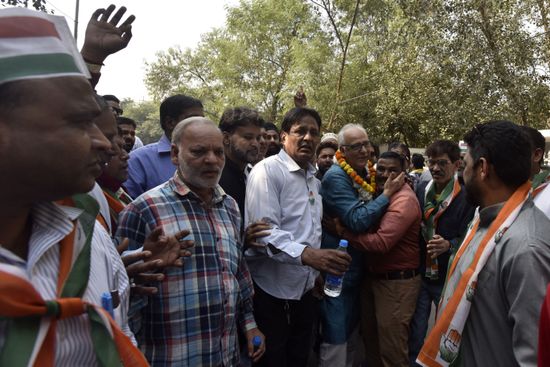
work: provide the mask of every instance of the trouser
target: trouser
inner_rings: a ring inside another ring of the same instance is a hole
[[[306,367],[313,340],[313,326],[318,317],[318,300],[313,296],[311,291],[304,294],[300,300],[285,300],[274,297],[265,292],[255,284],[254,307],[255,320],[266,339],[266,353],[256,365],[263,367]]]
[[[318,367],[351,367],[360,365],[362,361],[362,341],[359,335],[359,327],[357,326],[345,343],[337,344],[321,343],[320,348]]]
[[[426,336],[430,314],[432,307],[432,301],[437,307],[442,291],[443,285],[435,283],[429,282],[423,279],[421,284],[421,288],[417,300],[415,312],[411,322],[411,327],[409,341],[409,357],[411,366],[419,366],[415,361],[423,345]]]
[[[367,365],[371,367],[383,366],[388,367],[409,366],[408,347],[409,325],[415,310],[416,302],[421,282],[420,274],[408,279],[401,279],[393,280],[366,278],[363,285],[361,294],[362,312],[361,316],[362,332],[365,349]]]

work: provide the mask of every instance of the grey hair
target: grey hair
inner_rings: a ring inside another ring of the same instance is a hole
[[[194,116],[185,119],[179,122],[174,129],[172,133],[171,142],[174,144],[178,145],[184,132],[186,128],[193,124],[198,123],[202,124],[211,125],[217,129],[218,127],[214,122],[206,118],[198,116]]]
[[[344,136],[346,131],[352,129],[352,128],[356,128],[362,131],[366,134],[368,135],[365,129],[362,125],[355,123],[348,123],[342,127],[338,133],[338,142],[339,146],[345,145],[345,140]]]

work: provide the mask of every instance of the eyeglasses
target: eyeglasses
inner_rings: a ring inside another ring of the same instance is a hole
[[[362,142],[350,145],[341,145],[342,147],[346,147],[346,149],[347,149],[354,152],[359,152],[363,147],[367,149],[368,150],[372,145],[369,140],[364,142]]]
[[[427,163],[429,167],[433,167],[436,165],[437,165],[441,168],[445,168],[447,165],[451,163],[451,161],[444,159],[435,160],[429,159],[427,162]]]

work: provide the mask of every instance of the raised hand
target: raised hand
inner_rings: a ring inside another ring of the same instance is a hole
[[[307,105],[307,97],[304,91],[303,86],[300,86],[300,87],[294,96],[294,103],[296,107],[306,107]]]
[[[131,30],[133,21],[135,20],[135,16],[131,15],[119,26],[117,26],[126,11],[126,7],[120,7],[109,21],[109,18],[115,9],[115,5],[111,5],[106,9],[97,9],[93,14],[87,26],[84,44],[81,53],[85,61],[95,64],[102,64],[107,57],[125,48],[128,44],[132,36]]]

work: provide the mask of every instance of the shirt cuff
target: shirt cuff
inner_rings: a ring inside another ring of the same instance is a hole
[[[275,260],[278,260],[282,262],[287,263],[298,265],[303,265],[301,260],[301,256],[304,250],[308,246],[295,242],[285,245],[282,249],[276,247],[272,244],[268,244],[266,247],[268,255]]]
[[[242,332],[246,332],[255,328],[257,328],[257,325],[254,318],[252,304],[252,300],[250,299],[242,305],[240,321]]]

